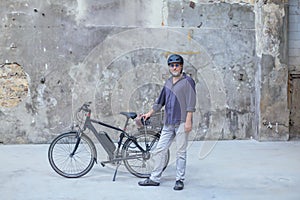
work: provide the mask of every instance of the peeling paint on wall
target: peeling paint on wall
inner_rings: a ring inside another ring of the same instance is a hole
[[[280,29],[283,23],[283,18],[285,15],[284,8],[279,6],[279,5],[273,3],[267,4],[260,2],[260,3],[256,5],[256,22],[257,30],[256,34],[257,40],[257,54],[260,58],[261,57],[263,53],[272,55],[276,58],[279,54],[279,51],[281,39],[280,37],[281,31]]]
[[[23,69],[19,64],[15,63],[8,63],[0,66],[0,106],[2,107],[6,107],[8,108],[17,106],[23,99],[27,97],[29,89],[27,76]]]

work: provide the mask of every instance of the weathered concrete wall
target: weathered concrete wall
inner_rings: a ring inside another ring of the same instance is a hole
[[[274,18],[273,14],[255,6],[253,0],[219,2],[167,0],[151,2],[115,0],[98,1],[68,0],[28,1],[24,0],[12,1],[1,0],[0,13],[1,24],[0,41],[0,55],[1,63],[17,62],[21,67],[20,71],[27,76],[23,87],[27,87],[14,104],[2,97],[0,108],[0,141],[6,143],[39,143],[48,142],[61,131],[67,130],[74,120],[75,109],[86,101],[93,101],[93,116],[110,123],[122,126],[124,118],[119,116],[117,112],[131,110],[139,113],[147,111],[155,99],[168,74],[166,63],[167,56],[173,52],[182,54],[185,60],[185,71],[195,79],[198,95],[197,110],[194,121],[194,132],[190,139],[225,139],[254,137],[258,139],[268,139],[269,133],[262,120],[273,120],[267,117],[275,111],[286,113],[284,103],[273,107],[274,101],[284,99],[284,85],[276,92],[267,84],[271,81],[278,81],[280,85],[285,79],[280,79],[286,72],[283,64],[286,62],[278,59],[283,54],[281,46],[270,53],[267,46],[275,39],[276,45],[282,41],[277,33],[282,25],[283,16],[281,4],[276,8],[275,18],[279,20],[277,24],[267,24],[266,17]],[[267,42],[259,35],[265,27],[278,30],[269,36]],[[2,94],[10,95],[5,82],[7,78],[1,74],[1,88],[6,88]],[[261,103],[266,101],[260,99],[266,91],[271,99],[264,107]],[[269,77],[267,82],[263,78],[264,70],[273,71],[274,76]],[[276,64],[277,69],[263,68],[270,65],[266,60]],[[10,82],[21,78],[12,76]],[[284,123],[288,116],[284,116],[280,122]],[[5,70],[11,66],[7,64]],[[258,19],[258,15],[263,17]]]
[[[289,30],[288,34],[289,40],[289,69],[292,73],[296,73],[299,74],[300,72],[300,1],[298,0],[289,0]]]
[[[258,60],[257,80],[260,87],[257,87],[258,98],[257,99],[257,107],[258,131],[257,130],[259,140],[288,140],[289,136],[289,114],[287,98],[288,78],[288,57],[287,53],[288,45],[287,32],[288,18],[287,5],[285,1],[273,0],[267,1],[259,1],[255,4],[256,20],[256,49]]]
[[[300,114],[299,110],[300,90],[300,0],[290,0],[288,6],[289,4],[289,21],[288,34],[289,42],[288,46],[289,46],[288,50],[289,62],[289,94],[288,96],[289,108],[291,108],[290,117],[290,127],[289,125],[290,133],[290,139],[299,138],[300,134]]]

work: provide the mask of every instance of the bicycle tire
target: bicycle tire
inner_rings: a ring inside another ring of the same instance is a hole
[[[49,162],[51,166],[54,170],[56,172],[60,175],[67,178],[77,178],[82,176],[88,173],[92,168],[96,159],[96,149],[94,144],[90,138],[83,133],[80,138],[80,142],[76,151],[74,155],[72,155],[76,142],[78,138],[78,132],[68,132],[60,135],[55,138],[50,145],[48,151],[48,156]]]
[[[145,146],[145,138],[147,142],[153,143],[148,156],[144,157],[142,151],[138,149],[136,145],[134,144],[132,139],[127,139],[123,146],[122,151],[122,156],[124,160],[124,164],[127,170],[132,174],[137,177],[142,178],[146,178],[150,176],[152,171],[154,167],[154,161],[153,156],[152,154],[156,147],[157,143],[159,139],[159,134],[153,132],[149,132],[146,134],[142,133],[135,136],[139,145],[146,149]],[[170,154],[168,149],[168,152],[165,158],[165,165],[163,169],[164,170],[165,170],[169,162],[169,160]],[[137,156],[139,158],[133,158]]]

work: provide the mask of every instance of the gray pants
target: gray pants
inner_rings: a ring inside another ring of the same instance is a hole
[[[179,180],[183,181],[185,178],[186,163],[187,155],[187,151],[188,135],[184,130],[184,123],[179,124],[181,125],[165,125],[162,130],[160,139],[154,152],[153,151],[153,156],[155,163],[155,165],[150,177],[150,179],[156,182],[160,182],[160,180],[164,166],[165,166],[165,160],[167,153],[167,152],[173,141],[176,136],[176,150],[177,148],[176,157],[176,181]]]

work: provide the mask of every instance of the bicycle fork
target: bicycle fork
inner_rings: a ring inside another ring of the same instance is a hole
[[[76,154],[75,153],[77,150],[81,140],[80,136],[77,136],[77,139],[74,149],[70,155],[70,157],[72,157]]]
[[[77,150],[81,141],[81,136],[77,135],[76,139],[77,138],[73,151],[69,154],[71,155],[68,155],[72,158],[76,153]],[[94,157],[94,162],[97,163],[98,163],[97,160],[97,154],[95,153],[96,151],[97,150],[93,149],[95,154]]]

